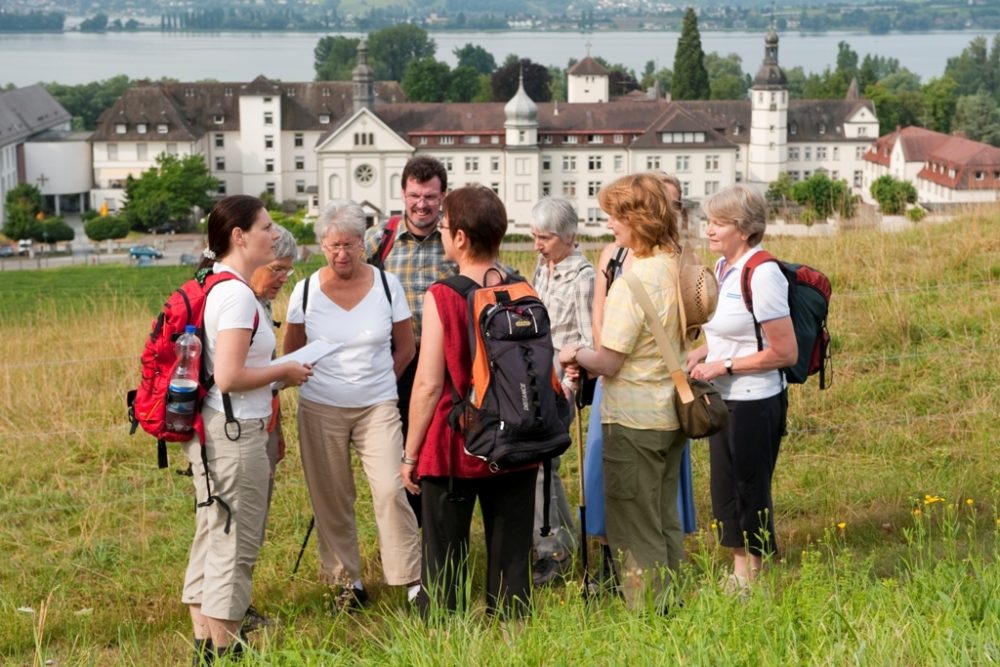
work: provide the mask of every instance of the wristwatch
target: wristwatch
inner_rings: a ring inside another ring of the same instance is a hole
[[[416,465],[418,461],[416,458],[408,458],[404,452],[401,457],[401,463],[405,465]]]
[[[733,375],[733,360],[731,357],[724,360],[724,366],[728,375],[731,376]]]

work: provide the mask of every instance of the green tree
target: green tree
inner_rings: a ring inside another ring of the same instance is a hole
[[[451,72],[447,64],[436,60],[432,56],[410,61],[406,69],[401,84],[409,100],[413,102],[444,102],[449,89]]]
[[[482,77],[488,80],[488,76],[481,74],[471,67],[460,65],[451,71],[450,78],[447,85],[447,92],[445,96],[446,101],[451,102],[469,102],[473,100],[480,88],[480,81]]]
[[[988,47],[986,38],[982,36],[976,36],[958,57],[948,58],[945,70],[945,75],[953,79],[957,83],[956,95],[961,96],[976,94],[983,87],[990,96],[996,96],[998,92],[998,79],[1000,79],[1000,72],[996,71],[997,64],[1000,59],[1000,36],[995,37],[992,44],[992,53]]]
[[[84,20],[80,23],[79,30],[82,32],[102,32],[106,30],[108,26],[109,20],[107,14],[99,13],[93,17]]]
[[[54,83],[43,84],[46,89],[73,117],[73,128],[79,130],[96,130],[97,118],[119,98],[133,83],[126,75],[119,75],[106,80],[77,85],[69,85]]]
[[[132,229],[143,230],[168,221],[185,221],[190,219],[195,206],[207,211],[213,203],[210,194],[218,189],[218,181],[210,175],[202,156],[197,154],[181,157],[163,153],[157,157],[155,166],[142,173],[139,178],[129,177],[126,182],[126,201],[123,212]]]
[[[114,216],[94,217],[84,223],[84,233],[90,239],[97,242],[113,239],[118,239],[123,238],[128,235],[129,229],[129,224],[127,219],[123,216],[119,215]]]
[[[953,128],[961,131],[970,139],[985,142],[995,146],[1000,146],[1000,111],[995,100],[984,89],[975,94],[959,97],[956,104],[956,110],[953,123]]]
[[[356,64],[356,53],[360,39],[336,35],[321,38],[314,49],[314,67],[317,81],[342,81],[351,79],[353,69]]]
[[[705,56],[702,49],[696,14],[692,7],[686,10],[683,20],[681,33],[675,54],[671,92],[674,100],[700,100],[709,99],[711,92],[708,74],[704,61]]]
[[[783,171],[779,173],[778,179],[770,183],[765,196],[773,212],[778,213],[785,213],[790,202],[793,201],[792,194],[792,190],[794,183],[788,173]]]
[[[453,53],[456,57],[458,61],[457,67],[468,67],[480,74],[492,74],[496,69],[497,65],[494,57],[491,53],[481,46],[468,43],[462,47],[453,49]]]
[[[907,203],[915,203],[917,194],[913,185],[907,181],[897,181],[890,175],[883,175],[874,181],[870,188],[871,195],[878,202],[883,214],[890,215],[902,214],[905,210]]]
[[[944,133],[950,133],[957,106],[957,84],[950,76],[946,75],[939,78],[931,79],[923,88],[923,97],[924,117],[921,123],[926,127]]]
[[[417,26],[408,24],[400,24],[369,33],[368,40],[369,57],[377,78],[381,80],[401,81],[405,73],[406,66],[410,61],[434,56],[436,45],[425,30]]]
[[[32,237],[35,241],[49,244],[50,250],[54,248],[55,243],[63,241],[72,241],[75,237],[75,232],[71,226],[65,222],[63,218],[58,216],[48,217],[38,223],[35,233]]]
[[[799,204],[804,206],[820,219],[825,219],[835,212],[844,217],[852,217],[857,202],[843,180],[832,180],[823,172],[816,172],[808,179],[794,183],[791,189],[791,196]]]
[[[748,90],[751,83],[751,78],[743,72],[741,57],[734,53],[723,56],[713,52],[705,56],[705,66],[709,76],[711,93],[711,99],[746,99]]]
[[[867,88],[864,94],[874,102],[880,125],[884,130],[890,130],[895,128],[921,124],[925,115],[924,106],[925,98],[919,76],[906,69],[900,69]]]
[[[43,209],[43,204],[41,192],[37,187],[29,183],[21,183],[8,191],[5,197],[5,219],[2,232],[10,239],[18,240],[34,238],[40,226],[37,218]]]
[[[510,55],[502,66],[491,76],[491,88],[494,101],[506,101],[513,97],[518,88],[519,76],[523,70],[525,92],[534,102],[547,102],[551,99],[549,70],[544,66],[534,63],[528,58],[520,59],[514,55]]]

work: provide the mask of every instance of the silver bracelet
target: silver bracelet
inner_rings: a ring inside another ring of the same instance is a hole
[[[408,458],[404,452],[401,458],[401,463],[405,465],[416,465],[418,461],[416,458]]]

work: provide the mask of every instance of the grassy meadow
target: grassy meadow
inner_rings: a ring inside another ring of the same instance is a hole
[[[833,387],[820,393],[816,380],[790,390],[790,433],[783,443],[774,486],[778,539],[784,551],[746,601],[720,590],[726,558],[711,536],[706,443],[692,444],[699,531],[688,540],[689,560],[679,591],[685,605],[670,616],[629,612],[616,599],[582,599],[579,572],[560,585],[536,591],[534,615],[519,622],[493,622],[482,615],[482,532],[472,555],[478,562],[473,611],[423,622],[409,610],[402,591],[383,587],[366,483],[359,477],[359,534],[372,605],[360,614],[330,613],[328,592],[318,580],[314,538],[297,577],[290,574],[311,514],[296,446],[294,391],[282,395],[290,449],[278,472],[268,536],[255,572],[254,604],[280,623],[256,635],[247,664],[304,665],[670,665],[984,665],[1000,663],[1000,428],[1000,212],[974,213],[947,225],[918,225],[898,235],[858,230],[827,239],[773,239],[767,245],[776,255],[822,268],[832,280]],[[123,395],[138,379],[138,356],[151,319],[168,293],[190,273],[190,269],[100,266],[1,274],[0,307],[0,665],[189,665],[190,626],[179,596],[193,524],[191,479],[174,473],[182,458],[174,445],[169,470],[156,469],[154,441],[142,433],[129,437]],[[562,465],[571,505],[575,504],[578,461],[573,449]],[[503,258],[527,274],[535,259],[526,251]],[[289,286],[275,307],[283,314]]]

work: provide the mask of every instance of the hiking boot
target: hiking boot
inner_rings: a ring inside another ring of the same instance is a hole
[[[344,586],[336,594],[333,600],[333,605],[334,611],[346,611],[350,612],[359,611],[365,607],[369,601],[369,595],[365,589],[352,586]]]
[[[250,605],[246,611],[239,630],[240,636],[245,639],[247,635],[259,629],[275,625],[275,621],[265,616],[256,610],[254,606]]]
[[[215,652],[212,640],[210,638],[200,639],[195,638],[194,641],[194,653],[192,663],[192,667],[204,667],[212,665],[215,659]]]
[[[550,557],[542,557],[535,561],[532,567],[532,583],[536,586],[543,586],[551,583],[562,574],[568,563],[569,559],[558,560]]]

